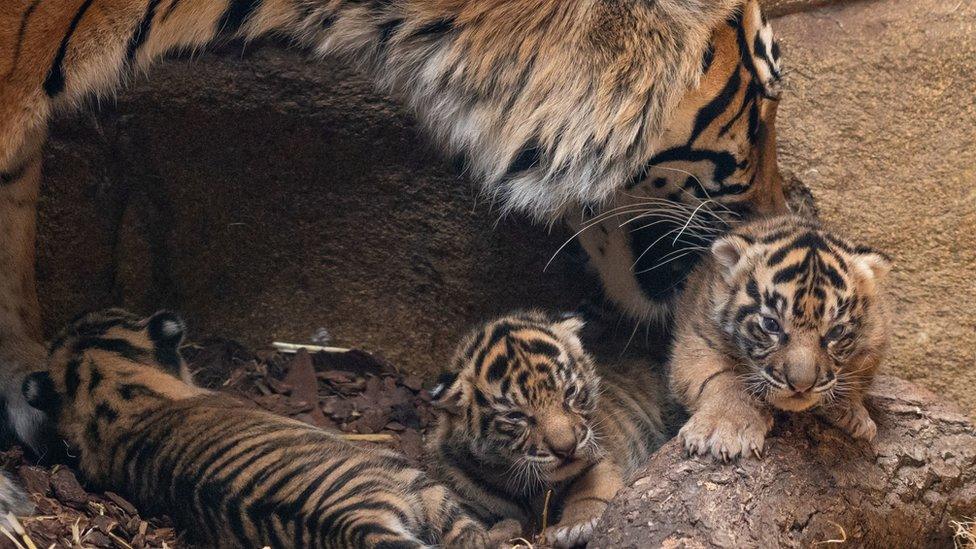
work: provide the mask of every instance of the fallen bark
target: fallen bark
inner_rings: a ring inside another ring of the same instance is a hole
[[[801,547],[843,545],[858,547],[953,547],[953,522],[976,516],[976,429],[970,419],[929,392],[901,379],[879,376],[868,398],[868,407],[878,425],[878,436],[871,444],[858,443],[807,413],[778,419],[762,460],[747,459],[735,464],[720,464],[704,458],[686,458],[678,440],[672,440],[657,452],[642,475],[617,496],[606,513],[590,548],[659,547]]]

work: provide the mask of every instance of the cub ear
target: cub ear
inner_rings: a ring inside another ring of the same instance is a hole
[[[30,374],[24,379],[22,386],[22,393],[29,405],[46,413],[50,413],[58,409],[61,403],[60,395],[56,391],[53,380],[48,372],[42,371],[38,371]]]
[[[187,382],[193,384],[185,370],[179,348],[184,338],[186,328],[183,320],[178,314],[168,311],[161,311],[156,313],[146,321],[148,336],[155,345],[155,357],[158,362],[174,375],[181,377]]]
[[[159,311],[150,317],[147,322],[147,328],[150,339],[158,345],[164,345],[177,349],[182,342],[185,335],[186,328],[183,320],[178,314],[168,311]]]
[[[749,242],[744,238],[738,235],[730,234],[717,239],[711,246],[711,253],[718,263],[725,268],[723,274],[727,275],[731,275],[742,260],[749,246]]]
[[[461,408],[463,395],[458,382],[459,373],[451,372],[445,372],[440,375],[435,386],[430,392],[432,399],[432,405],[436,410],[444,412],[451,415],[459,415]]]
[[[571,312],[566,312],[559,315],[559,319],[555,323],[555,325],[572,333],[578,335],[585,326],[586,322],[584,316],[578,311]]]
[[[856,256],[856,264],[862,271],[869,274],[876,281],[881,281],[885,279],[891,268],[891,260],[886,254],[867,247],[860,247],[855,250]]]

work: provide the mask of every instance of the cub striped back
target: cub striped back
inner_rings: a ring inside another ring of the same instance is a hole
[[[235,400],[196,387],[176,377],[186,369],[177,349],[183,337],[183,324],[177,316],[163,311],[143,321],[123,311],[113,310],[82,316],[51,344],[48,371],[30,375],[23,387],[28,402],[54,417],[61,435],[78,451],[81,470],[90,483],[123,493],[147,513],[166,513],[193,538],[208,545],[223,547],[371,547],[404,548],[442,545],[449,547],[486,547],[489,541],[483,528],[464,513],[447,490],[410,465],[406,458],[392,452],[356,447],[323,430],[263,411],[245,408]]]

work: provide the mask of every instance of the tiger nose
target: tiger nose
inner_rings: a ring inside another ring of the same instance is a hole
[[[572,429],[568,429],[558,433],[552,433],[546,436],[545,441],[551,452],[557,457],[563,460],[569,459],[573,457],[576,451],[577,441],[575,434]]]
[[[816,383],[818,375],[817,368],[791,367],[784,368],[784,378],[788,387],[795,392],[800,393],[808,391],[814,387]]]

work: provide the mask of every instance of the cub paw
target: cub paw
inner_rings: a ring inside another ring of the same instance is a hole
[[[492,547],[511,547],[514,541],[521,537],[523,528],[520,522],[514,519],[505,519],[492,526],[488,532],[490,543]]]
[[[555,526],[546,529],[543,533],[546,542],[554,547],[561,548],[570,548],[585,545],[592,537],[596,525],[600,517],[594,517],[589,519],[578,522],[567,523],[563,522]]]
[[[691,455],[709,455],[727,462],[749,454],[760,458],[764,447],[765,436],[772,424],[772,419],[770,415],[751,406],[729,406],[722,410],[703,409],[696,412],[680,430],[679,434],[686,450]]]
[[[829,416],[830,421],[856,439],[861,440],[870,441],[874,439],[877,433],[877,427],[875,422],[871,418],[863,403],[858,402],[849,404],[849,406]]]

